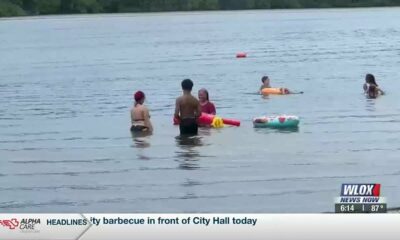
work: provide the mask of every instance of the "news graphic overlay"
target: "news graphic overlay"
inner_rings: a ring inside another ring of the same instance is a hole
[[[384,197],[380,197],[381,189],[381,184],[342,184],[341,189],[341,193],[340,197],[336,198],[335,205],[335,213],[387,213],[387,205]]]

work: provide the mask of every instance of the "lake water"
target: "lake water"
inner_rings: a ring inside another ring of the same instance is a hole
[[[371,8],[367,9],[329,10],[251,11],[143,14],[58,16],[34,18],[0,19],[0,212],[305,212],[330,212],[334,210],[334,198],[339,196],[341,183],[382,183],[382,196],[387,197],[388,207],[400,207],[400,103],[399,99],[400,29],[400,8]],[[181,94],[180,83],[185,77],[195,81],[194,91],[206,86],[220,116],[242,120],[242,126],[219,129],[202,129],[198,137],[187,139],[177,138],[180,130],[171,124],[175,98]],[[133,91],[140,89],[146,93],[155,132],[152,136],[133,139],[129,131]],[[298,131],[284,131],[251,128],[253,116],[291,114],[302,117]],[[273,85],[306,92],[302,95],[263,97],[253,94],[259,87],[262,75],[269,75]],[[375,100],[367,100],[362,93],[363,78],[367,72],[375,73],[378,83],[388,94]],[[248,52],[248,59],[236,59],[235,54],[240,51]]]

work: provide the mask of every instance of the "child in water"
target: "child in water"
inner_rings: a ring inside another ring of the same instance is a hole
[[[376,82],[374,75],[370,74],[367,74],[365,78],[365,82],[363,86],[364,91],[365,95],[369,98],[376,98],[380,95],[379,94],[383,95],[384,93],[378,86],[378,85]]]
[[[271,88],[270,81],[269,77],[267,76],[263,76],[261,80],[262,82],[262,84],[260,88],[259,93],[262,94],[262,90],[266,88]],[[281,93],[284,94],[289,94],[293,92],[288,91],[290,90],[286,88],[280,88]]]
[[[260,91],[261,94],[261,91],[265,88],[271,88],[270,84],[270,80],[268,76],[263,76],[261,80],[262,82],[262,84],[259,91]]]

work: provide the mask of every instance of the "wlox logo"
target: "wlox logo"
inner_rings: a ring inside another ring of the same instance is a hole
[[[15,218],[10,219],[0,220],[0,225],[5,226],[3,227],[7,227],[12,230],[17,229],[19,225],[19,221]]]
[[[380,195],[380,184],[342,184],[341,192],[341,196],[345,197],[352,196],[366,197],[368,196],[379,197]]]
[[[336,201],[339,203],[380,203],[384,202],[384,198],[380,197],[380,193],[381,185],[379,184],[342,184],[340,198]]]

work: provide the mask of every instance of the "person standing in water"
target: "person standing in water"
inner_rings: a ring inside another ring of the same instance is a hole
[[[130,130],[133,132],[152,132],[153,130],[152,123],[151,125],[149,111],[145,105],[144,107],[145,94],[141,91],[137,91],[134,95],[135,102],[134,105],[131,110],[131,126]]]
[[[186,79],[182,81],[181,86],[183,91],[183,95],[177,98],[176,101],[175,112],[174,117],[179,120],[180,134],[183,135],[197,135],[198,131],[198,125],[197,120],[201,113],[201,107],[199,102],[191,93],[194,84],[190,79]]]
[[[203,88],[198,91],[198,96],[201,107],[201,112],[209,114],[216,115],[216,110],[215,105],[211,102],[209,100],[209,94],[207,90]]]
[[[372,98],[376,98],[379,94],[383,95],[384,93],[378,86],[378,85],[376,82],[374,75],[370,74],[367,74],[365,78],[365,82],[363,86],[364,92],[367,97]]]

